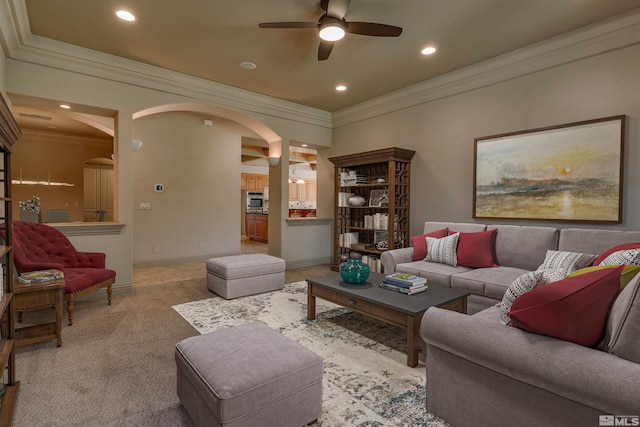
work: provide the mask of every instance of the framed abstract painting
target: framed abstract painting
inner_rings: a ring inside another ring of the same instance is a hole
[[[536,129],[478,138],[474,140],[474,167],[473,218],[479,218],[573,221],[615,223],[622,223],[623,165],[625,130],[625,116],[621,115]]]

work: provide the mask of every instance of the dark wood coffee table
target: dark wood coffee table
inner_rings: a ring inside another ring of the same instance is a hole
[[[435,306],[463,313],[467,312],[467,292],[430,284],[428,290],[419,294],[407,295],[378,287],[385,275],[378,273],[372,273],[365,284],[353,285],[345,283],[337,272],[308,280],[308,320],[316,320],[316,297],[326,300],[365,315],[402,328],[407,331],[407,366],[414,367],[418,365],[418,356],[420,339],[420,325],[424,312],[429,308]]]

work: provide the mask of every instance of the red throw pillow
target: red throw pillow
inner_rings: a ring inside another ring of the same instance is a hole
[[[601,254],[596,258],[592,264],[593,266],[597,266],[605,259],[610,255],[615,252],[623,250],[640,248],[640,242],[636,242],[634,243],[627,243],[618,245],[611,248]]]
[[[493,229],[483,232],[460,232],[458,243],[457,252],[458,265],[474,268],[493,267],[497,266],[494,255],[495,249],[495,240],[498,229]]]
[[[427,254],[427,250],[426,237],[441,238],[446,237],[449,231],[448,228],[444,228],[432,232],[417,236],[414,236],[410,238],[413,248],[414,248],[413,261],[424,260]]]
[[[606,323],[608,311],[618,291],[620,284],[620,276],[625,267],[621,266],[613,269],[603,269],[568,278],[536,288],[517,298],[513,303],[509,314],[512,326],[539,334],[553,337],[588,347],[594,347],[601,341]]]

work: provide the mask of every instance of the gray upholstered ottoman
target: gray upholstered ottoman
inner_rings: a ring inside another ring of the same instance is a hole
[[[207,261],[207,285],[209,289],[224,298],[229,299],[282,289],[284,285],[285,261],[277,257],[264,254],[247,254],[212,258]]]
[[[191,418],[198,427],[224,426],[299,427],[316,421],[322,413],[322,387],[323,361],[321,357],[260,322],[218,330],[204,335],[187,338],[176,345],[175,356],[177,368],[177,395]]]

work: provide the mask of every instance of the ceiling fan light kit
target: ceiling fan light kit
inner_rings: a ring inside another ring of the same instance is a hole
[[[318,60],[322,61],[327,59],[332,51],[334,42],[342,39],[346,33],[380,37],[398,37],[402,32],[402,28],[396,26],[378,23],[364,22],[349,22],[344,19],[350,4],[350,0],[321,0],[320,4],[320,8],[326,12],[320,18],[318,22],[278,22],[260,23],[259,28],[292,28],[296,29],[307,28],[317,28],[319,32],[320,42],[318,50]]]
[[[344,21],[329,17],[325,15],[321,20],[319,28],[319,34],[320,38],[326,41],[333,42],[340,40],[346,35],[345,29],[346,25],[345,25]]]

